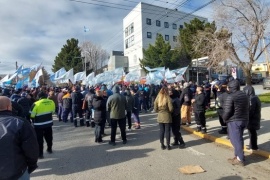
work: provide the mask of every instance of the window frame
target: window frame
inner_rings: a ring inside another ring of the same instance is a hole
[[[160,20],[156,20],[156,26],[159,27],[161,26],[161,21]]]
[[[177,24],[175,23],[173,23],[172,26],[173,29],[177,29]]]
[[[150,18],[146,18],[146,23],[147,25],[151,25],[151,19]]]
[[[165,35],[164,39],[165,41],[169,41],[169,35]],[[167,37],[167,38],[166,39],[166,37]]]
[[[169,28],[169,23],[168,22],[164,22],[164,26],[165,28]]]
[[[151,32],[147,32],[147,37],[148,39],[152,39],[152,33]]]

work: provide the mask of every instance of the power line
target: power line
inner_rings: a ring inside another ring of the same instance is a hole
[[[215,1],[217,0],[212,0],[207,3],[203,5],[189,13],[188,13],[182,17],[173,22],[173,23],[177,23],[175,22],[182,20],[187,17],[198,11],[214,2]],[[164,29],[165,27],[162,28],[154,32],[153,34],[157,33]],[[142,41],[143,38],[144,40],[145,36],[144,34],[144,37],[140,40],[133,44],[136,44]]]
[[[165,11],[167,13],[164,15],[160,15],[162,16],[157,19],[158,20],[160,20],[164,18],[165,17],[173,17],[168,15],[176,10],[174,9],[176,9],[182,6],[186,3],[190,1],[191,0],[185,0],[183,1],[173,9],[171,9],[169,13],[167,12],[166,11],[167,10],[168,10],[166,7]],[[134,36],[139,33],[144,31],[145,30],[146,30],[151,27],[147,26],[145,26],[142,30],[138,29],[137,32],[136,32],[133,34]],[[115,43],[108,47],[114,47],[120,43],[120,42],[124,42],[120,40],[119,41]],[[139,40],[138,42],[140,42]]]

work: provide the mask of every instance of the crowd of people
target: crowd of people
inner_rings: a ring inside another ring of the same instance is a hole
[[[260,100],[256,97],[253,86],[246,86],[243,91],[240,91],[240,83],[236,80],[232,80],[226,84],[217,82],[211,85],[208,81],[201,86],[191,82],[155,85],[141,85],[137,84],[125,85],[117,84],[110,88],[103,84],[95,87],[77,86],[58,88],[54,87],[27,88],[15,90],[6,88],[0,90],[0,124],[8,130],[7,136],[4,129],[0,129],[0,141],[1,149],[6,146],[6,153],[10,147],[16,155],[14,161],[21,161],[12,166],[12,171],[8,171],[6,164],[0,163],[0,179],[28,176],[37,166],[37,158],[44,158],[43,153],[43,139],[45,139],[47,146],[47,152],[52,154],[53,138],[53,134],[52,130],[53,122],[53,115],[56,111],[58,120],[65,123],[69,122],[73,124],[75,128],[79,126],[95,127],[95,143],[103,143],[102,137],[105,135],[104,130],[106,125],[110,127],[111,131],[109,144],[116,146],[116,137],[117,125],[120,129],[122,141],[123,145],[127,143],[126,130],[141,129],[140,113],[144,113],[148,112],[157,113],[157,120],[160,130],[160,137],[161,149],[165,149],[170,150],[172,145],[183,149],[186,145],[180,131],[180,125],[191,125],[191,115],[194,114],[197,132],[207,133],[205,113],[210,106],[210,95],[212,90],[214,94],[215,104],[219,118],[221,127],[220,134],[227,134],[231,142],[235,149],[234,158],[228,160],[230,163],[236,165],[244,165],[243,140],[243,132],[246,127],[250,135],[250,143],[249,148],[253,150],[258,150],[257,139],[257,131],[260,127],[260,115],[261,107]],[[172,130],[174,142],[170,143]],[[17,147],[22,148],[22,152],[18,151]],[[11,140],[12,136],[17,140],[15,141]],[[164,142],[164,136],[166,140],[166,146]],[[9,138],[2,138],[5,136]]]

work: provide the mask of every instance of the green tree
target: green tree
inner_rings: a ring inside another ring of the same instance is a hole
[[[76,39],[72,38],[66,41],[68,42],[61,48],[61,50],[55,58],[54,63],[54,64],[52,67],[52,71],[55,72],[61,68],[64,67],[67,71],[73,68],[74,72],[75,73],[83,71],[83,60],[81,57],[81,51],[78,45],[79,43],[80,42]]]
[[[179,67],[179,61],[178,52],[174,50],[172,50],[170,44],[165,42],[162,35],[160,34],[158,34],[156,41],[154,45],[149,44],[149,45],[148,49],[143,49],[144,58],[142,59],[140,59],[140,64],[142,68],[147,67],[145,66],[152,68],[165,66],[166,68],[175,69]]]
[[[202,57],[207,55],[205,53],[201,53],[198,51],[194,51],[194,47],[193,44],[194,38],[198,32],[199,31],[203,31],[207,28],[209,28],[213,30],[214,33],[216,29],[216,27],[215,22],[209,23],[204,22],[206,21],[202,21],[197,18],[196,18],[188,23],[184,23],[184,28],[180,30],[179,40],[180,44],[179,45],[180,49],[181,50],[179,51],[186,55],[184,56],[190,59],[189,60]],[[202,42],[201,46],[205,45]]]

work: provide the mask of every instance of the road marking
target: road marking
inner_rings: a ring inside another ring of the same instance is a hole
[[[187,150],[188,151],[195,155],[199,156],[204,155],[205,155],[205,154],[198,151],[190,147],[188,147]]]

